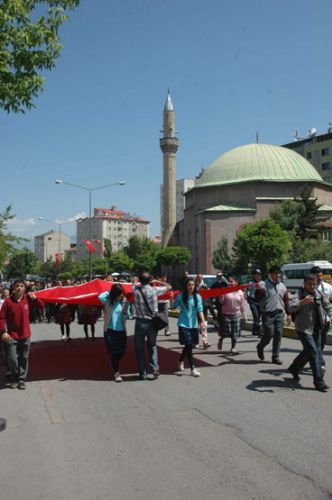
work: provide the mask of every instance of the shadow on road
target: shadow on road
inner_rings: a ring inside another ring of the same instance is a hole
[[[254,380],[248,385],[247,384],[246,388],[251,391],[266,393],[264,392],[273,393],[280,389],[288,391],[303,390],[311,390],[314,388],[307,388],[303,387],[298,383],[297,383],[291,378],[285,378],[282,380],[278,379],[278,380],[274,379]]]

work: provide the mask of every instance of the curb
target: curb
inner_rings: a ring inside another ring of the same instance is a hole
[[[284,337],[299,340],[295,330],[294,327],[290,326],[284,326],[283,335]],[[251,331],[252,327],[252,323],[248,322],[243,322],[242,326],[244,331]],[[178,318],[178,311],[174,310],[169,310],[169,316],[174,318]],[[327,336],[326,343],[328,345],[332,345],[332,332],[330,331]],[[212,325],[212,321],[211,318],[208,318],[208,323]]]

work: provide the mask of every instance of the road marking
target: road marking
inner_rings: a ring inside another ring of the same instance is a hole
[[[60,411],[54,398],[54,394],[51,383],[50,381],[40,381],[40,388],[42,396],[45,402],[46,409],[48,413],[50,420],[52,424],[58,424],[63,422],[63,417],[61,411]]]

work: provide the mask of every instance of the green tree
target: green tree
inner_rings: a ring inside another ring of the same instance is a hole
[[[37,96],[42,89],[45,78],[42,74],[45,70],[50,70],[55,67],[55,62],[59,56],[62,48],[59,35],[59,29],[67,17],[64,11],[74,9],[78,4],[80,0],[3,0],[0,4],[0,107],[8,112],[22,112],[33,107],[33,98]]]
[[[300,196],[291,200],[287,200],[283,202],[278,206],[271,210],[270,217],[283,229],[287,231],[291,241],[291,249],[289,253],[290,260],[294,262],[306,260],[311,253],[313,240],[319,240],[320,232],[320,223],[326,219],[319,211],[320,205],[317,204],[317,199],[313,197],[311,188],[304,187],[300,194]]]
[[[134,261],[124,253],[122,252],[118,252],[113,254],[109,261],[108,268],[111,272],[131,272],[134,266]]]
[[[19,238],[7,230],[8,226],[8,222],[16,216],[12,212],[12,208],[9,204],[0,215],[0,270],[4,270],[4,264],[10,257],[16,249],[16,244],[20,243],[27,240],[23,238]]]
[[[228,240],[226,237],[222,237],[213,253],[212,261],[213,265],[216,269],[222,270],[226,275],[232,273],[234,266],[234,262],[232,257],[229,252],[228,247]]]
[[[160,250],[157,256],[157,263],[161,269],[161,266],[165,266],[171,271],[173,282],[175,281],[176,269],[178,266],[186,264],[190,261],[191,257],[190,251],[186,248],[179,246],[171,246],[160,249]]]
[[[152,254],[156,255],[160,249],[159,245],[147,238],[140,238],[135,235],[130,237],[128,242],[128,246],[124,248],[124,251],[131,259],[136,260],[142,254]]]
[[[112,247],[111,240],[107,238],[104,238],[104,256],[107,260],[108,259],[112,256]]]
[[[11,278],[9,277],[16,275],[23,277],[27,274],[33,274],[39,272],[39,262],[35,254],[26,247],[20,250],[16,250],[11,257],[8,265],[6,265],[5,270],[7,277]]]
[[[236,266],[236,272],[246,272],[250,263],[261,268],[265,274],[271,265],[278,265],[282,263],[286,260],[288,252],[291,246],[291,242],[287,232],[280,228],[281,227],[270,218],[263,219],[247,225],[239,232],[234,242],[233,249]]]
[[[145,252],[138,255],[139,256],[135,259],[133,268],[137,274],[138,273],[143,271],[147,271],[154,272],[157,262],[157,255],[153,253],[151,253]]]
[[[107,260],[104,259],[99,257],[95,257],[92,261],[92,270],[94,275],[99,275],[103,276],[107,273],[108,269],[108,264]]]

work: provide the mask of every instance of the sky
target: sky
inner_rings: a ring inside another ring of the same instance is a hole
[[[177,178],[194,177],[228,149],[256,141],[257,130],[260,142],[280,145],[291,141],[296,130],[304,136],[312,126],[323,134],[332,120],[331,95],[332,69],[331,0],[103,0],[81,0],[79,7],[70,14],[70,20],[60,30],[64,47],[55,69],[46,73],[44,90],[35,101],[36,108],[23,114],[10,114],[0,111],[1,212],[9,204],[16,217],[9,226],[10,231],[27,238],[58,228],[57,224],[41,221],[39,217],[64,224],[61,229],[72,236],[76,233],[74,219],[88,214],[88,192],[71,186],[54,184],[56,178],[89,188],[124,181],[124,186],[117,185],[92,191],[92,206],[107,208],[113,206],[150,220],[150,236],[160,235],[160,185],[162,181],[162,156],[159,145],[163,109],[169,87],[175,111],[175,118],[180,144],[177,155]]]

